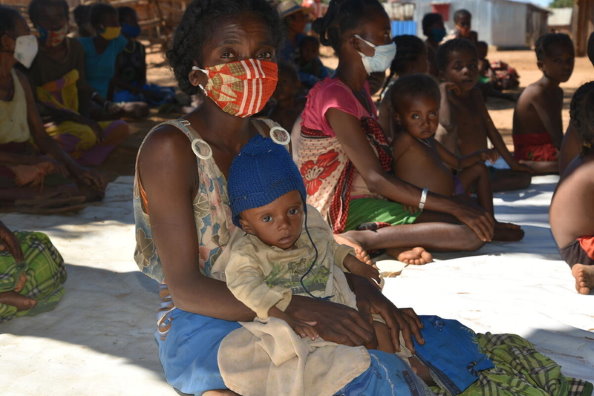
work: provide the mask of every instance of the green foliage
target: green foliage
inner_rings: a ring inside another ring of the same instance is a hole
[[[549,5],[550,8],[560,8],[573,7],[574,3],[574,1],[572,0],[552,0]]]

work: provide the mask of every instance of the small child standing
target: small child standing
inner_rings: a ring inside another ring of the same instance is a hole
[[[537,41],[535,47],[538,68],[543,72],[543,76],[537,81],[529,85],[521,94],[514,110],[513,125],[514,157],[518,160],[529,165],[536,173],[554,173],[559,171],[558,156],[563,137],[563,126],[561,113],[563,104],[563,91],[558,85],[568,80],[572,73],[574,65],[574,53],[573,44],[569,36],[565,34],[552,33],[541,36]]]
[[[478,35],[476,31],[471,30],[472,24],[472,14],[468,10],[464,9],[456,10],[453,16],[453,20],[455,25],[454,31],[445,39],[447,40],[460,38],[469,40],[475,44],[478,42]]]
[[[576,291],[581,294],[590,294],[594,288],[594,199],[594,151],[593,147],[594,141],[594,80],[581,86],[575,93],[572,99],[570,110],[571,121],[582,140],[582,153],[572,161],[561,179],[551,203],[549,212],[551,229],[554,238],[560,250],[561,257],[570,265],[575,282]]]
[[[392,145],[394,158],[393,165],[395,175],[402,180],[428,191],[448,196],[456,195],[463,199],[468,199],[467,195],[475,188],[479,205],[493,215],[493,198],[489,174],[484,162],[488,160],[495,161],[499,154],[493,149],[483,149],[460,158],[453,154],[434,138],[439,122],[440,91],[437,82],[429,75],[417,74],[399,78],[392,86],[389,98],[393,108],[394,116],[393,121],[396,125],[397,132]],[[494,240],[516,241],[522,239],[523,231],[516,225],[495,222]],[[451,170],[456,170],[457,174],[453,175]]]
[[[491,141],[494,148],[505,161],[511,169],[500,169],[490,168],[491,179],[493,191],[504,191],[525,188],[531,184],[530,168],[517,162],[510,153],[489,114],[481,92],[476,84],[478,77],[478,59],[475,45],[464,39],[453,39],[440,46],[437,55],[437,60],[441,78],[445,82],[440,85],[441,95],[441,103],[439,117],[439,121],[443,129],[436,135],[436,139],[452,152],[462,156],[471,154],[478,151],[487,149],[487,139]]]

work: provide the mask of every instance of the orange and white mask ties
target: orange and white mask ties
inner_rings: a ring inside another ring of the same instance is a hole
[[[207,97],[214,101],[221,109],[231,115],[243,118],[257,113],[262,110],[267,102],[274,92],[278,81],[278,68],[275,62],[252,59],[243,60],[211,66],[203,69],[193,65],[192,70],[198,70],[206,74],[208,78],[206,86],[199,85]]]

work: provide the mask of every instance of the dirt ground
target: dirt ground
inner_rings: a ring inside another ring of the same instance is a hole
[[[135,120],[129,120],[133,134],[126,140],[122,146],[116,149],[105,164],[99,168],[110,181],[121,175],[134,175],[134,164],[136,153],[144,137],[151,127],[161,121],[178,116],[180,114],[172,114],[162,115],[153,110],[149,118],[141,121]],[[536,65],[535,52],[526,50],[510,51],[495,51],[491,50],[488,57],[491,61],[501,60],[516,68],[520,76],[521,88],[508,92],[519,95],[522,89],[540,78],[541,74]],[[579,86],[594,78],[594,70],[587,57],[576,58],[574,71],[570,80],[560,86],[564,89],[564,98],[563,119],[565,128],[569,121],[569,105],[572,95]],[[514,103],[506,100],[490,98],[487,103],[491,115],[495,124],[498,128],[509,148],[513,149],[511,137],[512,119]],[[149,64],[148,76],[149,82],[167,86],[175,86],[175,80],[171,69],[167,66],[162,53],[149,49],[147,60]],[[328,67],[336,67],[337,59],[332,56],[325,56],[321,58]]]

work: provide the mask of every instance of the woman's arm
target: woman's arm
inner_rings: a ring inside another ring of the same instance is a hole
[[[399,179],[383,170],[360,125],[360,121],[355,117],[337,109],[331,108],[326,113],[326,117],[341,144],[344,151],[361,175],[371,191],[379,194],[393,201],[412,206],[418,206],[421,196],[420,189]],[[491,216],[485,211],[457,203],[449,198],[433,193],[428,193],[424,208],[434,211],[451,214],[472,229],[482,241],[489,241],[491,238],[494,222]]]

